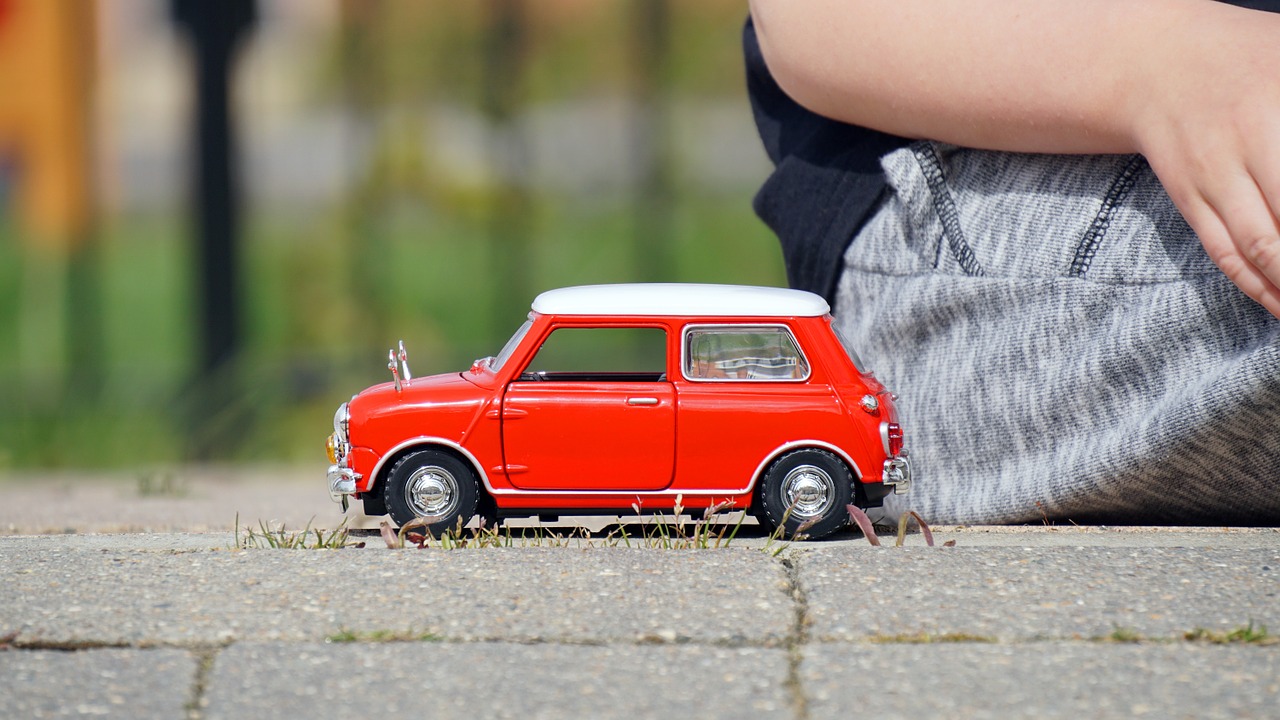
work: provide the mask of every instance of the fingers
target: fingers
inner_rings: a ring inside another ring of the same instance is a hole
[[[1209,256],[1231,281],[1275,316],[1280,318],[1280,228],[1274,212],[1256,183],[1246,176],[1226,184],[1233,189],[1218,191],[1212,194],[1203,192],[1184,192],[1173,199],[1199,237]]]
[[[1144,96],[1134,112],[1132,131],[1141,150],[1191,227],[1195,230],[1211,260],[1244,292],[1280,319],[1280,155],[1280,85],[1271,69],[1280,64],[1280,46],[1274,41],[1280,30],[1280,16],[1206,3],[1212,7],[1213,19],[1195,27],[1193,35],[1179,35],[1172,44],[1183,51],[1163,58],[1178,67],[1175,71],[1164,67],[1144,78],[1156,92]]]
[[[1269,278],[1274,286],[1280,287],[1280,145],[1275,140],[1280,134],[1280,125],[1272,120],[1263,137],[1267,138],[1265,148],[1246,155],[1246,166],[1261,203],[1261,209],[1256,221],[1257,225],[1245,235],[1235,236],[1245,259]]]

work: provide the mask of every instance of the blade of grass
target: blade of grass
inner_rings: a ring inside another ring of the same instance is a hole
[[[930,528],[920,515],[914,511],[909,511],[909,515],[913,517],[919,525],[927,546],[932,547],[934,546],[934,539]]]
[[[874,530],[872,522],[864,511],[853,504],[848,504],[846,508],[852,519],[862,532],[870,544],[877,547],[882,545]]]

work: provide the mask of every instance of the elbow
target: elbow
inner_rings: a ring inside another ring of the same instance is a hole
[[[840,45],[831,45],[821,28],[822,23],[806,16],[792,5],[764,0],[750,0],[751,12],[758,44],[769,73],[782,91],[795,102],[810,111],[830,118],[847,122],[857,121],[849,112],[851,105],[839,90],[838,80],[854,69],[836,66],[831,49]]]

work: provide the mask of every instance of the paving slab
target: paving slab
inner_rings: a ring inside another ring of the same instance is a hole
[[[986,547],[1045,548],[1101,547],[1142,548],[1146,547],[1273,548],[1280,548],[1280,528],[1226,527],[1036,525],[1017,526],[943,526],[933,529],[938,544],[953,540],[961,548]],[[914,533],[906,537],[906,546],[920,546],[925,544],[921,535]],[[896,522],[894,532],[890,532],[885,544],[893,545]]]
[[[192,693],[198,662],[191,653],[181,650],[92,649],[76,652],[48,651],[0,651],[0,715],[7,718],[113,717],[118,718],[186,718],[186,705],[195,699]]]
[[[221,532],[177,533],[107,533],[19,535],[0,536],[0,545],[5,551],[17,554],[37,554],[70,551],[141,551],[168,554],[193,551],[197,552],[235,549],[236,543],[232,531]]]
[[[369,716],[372,708],[382,717],[566,718],[719,717],[792,718],[791,697],[785,685],[788,675],[788,656],[785,650],[684,645],[595,646],[544,644],[414,642],[399,643],[259,645],[239,644],[220,652],[213,663],[204,705],[205,718],[345,718]]]
[[[934,528],[939,541],[956,540],[954,548],[926,548],[918,531],[903,548],[872,548],[854,531],[828,541],[789,544],[778,557],[759,551],[769,536],[746,524],[728,551],[604,548],[601,534],[569,546],[389,551],[374,530],[355,533],[366,549],[233,551],[232,504],[261,519],[295,503],[306,512],[315,484],[283,480],[251,492],[243,483],[193,482],[177,497],[141,496],[118,483],[75,498],[74,534],[0,536],[0,716],[30,717],[93,714],[126,717],[198,717],[186,703],[201,697],[203,717],[348,717],[375,714],[615,717],[619,716],[770,717],[926,716],[1165,717],[1275,717],[1278,645],[1214,645],[1178,639],[1199,626],[1222,634],[1249,624],[1280,631],[1280,530],[1273,528],[1141,528],[1053,526]],[[120,533],[122,528],[166,525],[212,532]],[[1101,641],[1117,631],[1148,640],[1134,645]],[[33,532],[21,509],[6,505],[21,532]],[[575,529],[579,520],[565,517],[559,532]],[[968,636],[996,643],[951,642]],[[45,500],[63,491],[46,486]]]
[[[816,640],[853,640],[907,634],[967,634],[1010,640],[1037,638],[1089,638],[1109,635],[1119,627],[1150,637],[1174,637],[1197,628],[1224,632],[1253,623],[1280,630],[1280,547],[1233,549],[1140,547],[1019,548],[1003,547],[967,548],[867,548],[813,549],[795,557],[800,585],[806,595],[810,634]]]
[[[445,551],[264,550],[169,553],[53,548],[38,553],[0,538],[0,633],[18,631],[18,643],[208,644],[238,641],[322,640],[343,630],[359,632],[430,632],[453,640],[496,639],[527,641],[692,640],[742,644],[780,644],[789,636],[796,618],[783,565],[756,550],[658,551],[617,549],[523,548]]]
[[[230,531],[238,518],[242,526],[257,526],[257,522],[282,523],[299,530],[309,522],[328,529],[344,520],[339,506],[330,500],[324,481],[324,465],[310,467],[256,468],[226,467],[189,467],[141,469],[125,472],[61,473],[13,470],[0,475],[0,489],[6,500],[0,507],[0,531],[9,534],[51,534],[95,532]],[[377,527],[378,520],[366,517],[352,508],[347,527]]]
[[[963,643],[902,644],[819,644],[806,646],[800,672],[810,718],[862,717],[901,718],[949,717],[1000,720],[1013,717],[1056,718],[1253,718],[1276,717],[1280,709],[1280,647],[1157,644],[1053,643],[998,645]]]

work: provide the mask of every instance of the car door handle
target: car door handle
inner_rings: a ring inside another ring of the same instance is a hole
[[[633,397],[627,399],[626,404],[632,406],[653,406],[658,405],[659,402],[657,398],[653,397]]]

